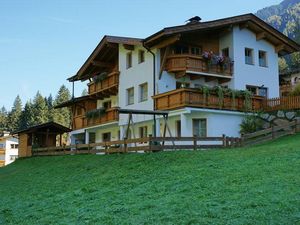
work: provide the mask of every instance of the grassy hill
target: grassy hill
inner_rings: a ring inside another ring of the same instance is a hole
[[[100,156],[94,155],[61,156],[53,157],[38,157],[20,160],[0,170],[0,224],[300,224],[300,135],[283,138],[275,142],[250,148],[215,151],[188,151],[166,152],[143,154],[125,154]]]

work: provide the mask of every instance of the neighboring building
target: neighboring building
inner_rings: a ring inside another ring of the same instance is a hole
[[[14,136],[10,135],[9,132],[3,132],[2,136],[0,136],[0,167],[3,166],[7,165],[15,161],[18,157],[18,139]]]
[[[293,90],[297,85],[300,85],[300,68],[296,69],[294,69],[280,74],[280,96],[288,96]]]
[[[220,136],[224,133],[228,136],[239,136],[239,126],[244,116],[244,108],[246,108],[246,97],[238,97],[234,98],[229,94],[224,94],[221,104],[218,89],[207,95],[205,89],[220,86],[236,90],[248,90],[254,94],[251,107],[256,109],[261,107],[263,98],[279,97],[278,55],[282,56],[300,50],[299,45],[252,14],[247,14],[239,16],[206,22],[192,21],[185,25],[165,28],[145,39],[105,36],[76,74],[67,80],[72,82],[79,81],[88,81],[88,96],[75,98],[56,107],[70,107],[72,111],[73,130],[71,134],[71,143],[90,143],[122,139],[127,123],[127,116],[118,114],[118,108],[126,109],[169,110],[169,124],[173,136]],[[133,119],[135,123],[136,131],[130,131],[132,137],[134,132],[137,138],[153,134],[153,117],[137,115]],[[156,134],[161,135],[161,119],[157,118]]]
[[[63,134],[67,133],[71,131],[71,129],[54,122],[46,122],[48,123],[41,124],[34,126],[21,130],[15,132],[13,133],[18,134],[20,143],[19,150],[19,157],[27,157],[32,155],[32,151],[36,148],[51,147],[56,147],[66,145],[66,141],[65,143],[63,139]]]

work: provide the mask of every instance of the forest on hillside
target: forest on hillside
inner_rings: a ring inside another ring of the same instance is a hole
[[[23,129],[46,122],[53,121],[63,125],[70,128],[71,116],[70,109],[66,108],[54,109],[54,106],[62,103],[71,99],[70,91],[63,84],[58,91],[54,99],[51,94],[47,97],[42,96],[40,92],[38,91],[32,100],[27,101],[24,106],[19,95],[15,99],[12,107],[9,111],[3,106],[0,110],[0,131],[15,131]]]

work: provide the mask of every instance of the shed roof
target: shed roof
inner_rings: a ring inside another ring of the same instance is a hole
[[[55,133],[60,134],[68,132],[72,131],[71,130],[71,129],[64,126],[55,122],[51,121],[52,122],[49,122],[30,127],[26,129],[21,130],[13,132],[13,134],[31,133],[38,132],[43,132],[48,130],[48,128],[50,132],[54,132]]]

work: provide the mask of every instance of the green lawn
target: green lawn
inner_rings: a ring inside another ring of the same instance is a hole
[[[102,156],[90,155],[39,157],[18,160],[11,165],[0,169],[0,224],[231,224],[300,224],[300,135],[283,138],[274,142],[255,147],[217,151],[188,151],[166,152],[143,154],[119,154]]]

